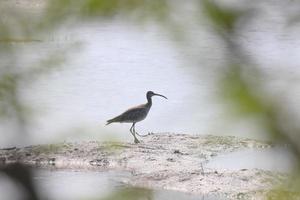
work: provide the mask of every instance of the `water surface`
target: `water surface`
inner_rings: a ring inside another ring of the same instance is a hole
[[[297,159],[294,157],[292,155],[287,147],[282,147],[276,146],[278,147],[274,147],[265,149],[252,149],[240,150],[236,152],[231,153],[217,156],[207,163],[205,166],[206,167],[214,169],[229,170],[254,169],[259,169],[272,171],[279,172],[288,173],[296,169]]]
[[[153,23],[143,25],[116,17],[112,20],[87,22],[79,20],[63,24],[57,30],[36,36],[42,42],[29,42],[15,44],[18,58],[15,62],[21,68],[40,64],[40,60],[46,58],[51,54],[66,55],[66,61],[61,66],[54,69],[48,74],[23,87],[21,91],[22,101],[33,108],[34,115],[27,115],[31,118],[27,133],[23,138],[9,133],[10,124],[1,127],[1,132],[7,132],[7,137],[1,139],[0,146],[23,145],[54,142],[65,140],[94,140],[117,139],[124,141],[132,141],[129,131],[130,124],[113,124],[105,127],[106,120],[119,114],[128,108],[146,102],[145,94],[149,90],[166,95],[169,99],[154,98],[153,106],[146,120],[137,124],[137,130],[142,133],[153,132],[168,132],[202,134],[237,135],[242,137],[259,138],[265,139],[266,135],[263,129],[254,125],[258,119],[233,119],[224,111],[221,102],[215,98],[217,94],[217,87],[213,82],[219,77],[218,70],[226,61],[226,54],[224,45],[204,21],[197,23],[187,22],[188,32],[191,36],[190,41],[181,46],[173,40],[171,36]],[[297,117],[300,112],[299,108],[300,96],[299,78],[300,50],[298,29],[286,31],[284,13],[293,6],[280,1],[274,1],[270,4],[257,2],[252,5],[245,1],[240,1],[236,6],[257,6],[261,9],[268,11],[259,15],[237,34],[241,44],[245,47],[248,55],[262,68],[267,80],[266,92],[273,93],[281,99],[287,107],[291,107]],[[194,11],[192,7],[184,6],[190,12]],[[4,58],[0,64],[8,64]]]
[[[139,200],[143,199],[152,200],[166,200],[170,199],[187,200],[195,200],[202,199],[204,200],[221,199],[217,194],[211,195],[192,195],[175,191],[161,190],[153,190],[141,188],[134,188],[122,184],[122,180],[126,179],[128,175],[124,173],[85,171],[84,172],[76,171],[63,171],[35,170],[33,178],[38,191],[42,199],[53,200],[58,200],[62,199],[67,200],[76,200],[95,199],[99,200],[103,199],[118,199]],[[13,199],[17,200],[22,199],[22,194],[19,194],[19,192],[15,191],[15,185],[8,180],[2,179],[0,181],[1,186],[0,191],[3,199]]]

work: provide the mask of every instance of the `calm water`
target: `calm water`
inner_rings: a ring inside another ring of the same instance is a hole
[[[286,147],[276,147],[272,148],[262,149],[259,150],[255,149],[251,149],[243,150],[223,155],[218,156],[213,159],[204,166],[206,167],[216,169],[238,170],[245,169],[256,169],[254,168],[260,169],[281,172],[290,172],[294,170],[297,163],[297,159],[291,155]]]
[[[214,98],[216,94],[216,86],[214,82],[218,76],[217,70],[225,61],[223,45],[210,29],[205,22],[200,22],[200,27],[190,22],[188,32],[194,37],[188,42],[179,48],[178,44],[171,39],[170,35],[163,31],[153,24],[143,26],[117,18],[110,21],[66,23],[63,27],[53,32],[37,36],[43,42],[12,44],[18,47],[18,59],[16,63],[23,67],[35,65],[54,52],[60,55],[66,54],[66,62],[60,67],[53,69],[51,73],[36,80],[22,89],[23,101],[32,107],[35,113],[32,117],[27,134],[24,138],[10,134],[0,140],[0,146],[15,145],[25,145],[35,143],[46,143],[65,140],[102,139],[118,139],[129,141],[133,140],[128,131],[130,124],[115,124],[105,127],[105,121],[132,106],[146,102],[145,94],[149,89],[169,97],[168,101],[158,97],[154,99],[154,104],[146,120],[137,124],[137,130],[143,133],[152,132],[180,132],[198,134],[217,134],[238,135],[243,137],[266,138],[264,131],[252,123],[256,119],[244,120],[231,120],[222,108],[221,102]],[[284,13],[293,9],[291,0],[289,5],[280,1],[275,1],[271,4],[257,2],[253,5],[241,1],[235,6],[257,6],[266,11],[253,20],[238,35],[239,40],[245,47],[248,53],[264,71],[267,81],[267,91],[276,95],[289,107],[296,111],[296,118],[300,116],[300,95],[299,78],[300,52],[299,27],[286,32]],[[9,132],[9,123],[1,127],[1,131]],[[185,9],[193,10],[187,5]],[[5,63],[5,59],[0,62]]]
[[[139,188],[131,188],[121,183],[122,179],[125,179],[129,175],[106,172],[87,172],[65,171],[57,171],[37,170],[34,176],[34,184],[36,185],[42,199],[53,200],[58,200],[62,199],[67,200],[102,199],[109,197],[112,197],[109,199],[116,199],[111,195],[121,194],[118,199],[123,199],[124,194],[132,197],[126,199],[132,199],[163,200],[172,199],[185,200],[196,200],[200,199],[205,200],[213,200],[224,199],[217,196],[217,194],[211,195],[200,195],[196,196],[174,191],[150,190]],[[12,199],[17,200],[22,199],[22,194],[18,194],[18,192],[14,192],[15,187],[10,181],[6,180],[1,177],[0,182],[1,185],[0,190],[2,199]]]

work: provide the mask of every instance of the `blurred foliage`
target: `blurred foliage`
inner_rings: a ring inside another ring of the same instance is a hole
[[[20,164],[16,163],[18,164],[13,164],[6,166],[1,167],[0,170],[5,174],[11,178],[16,182],[24,189],[25,193],[23,196],[24,200],[38,200],[39,198],[37,194],[36,188],[35,188],[32,176],[32,171],[27,167],[21,164]]]
[[[267,199],[270,200],[294,200],[299,199],[299,194],[300,196],[299,192],[292,192],[289,190],[284,190],[280,188],[278,189],[276,189],[272,190],[266,194]]]
[[[297,120],[285,110],[283,105],[276,104],[274,99],[263,91],[265,80],[261,79],[262,75],[258,68],[253,63],[249,57],[245,56],[244,50],[239,43],[234,33],[237,31],[235,27],[236,23],[243,18],[240,11],[230,11],[227,9],[221,7],[212,1],[208,1],[204,0],[203,3],[206,14],[212,25],[223,40],[227,47],[227,49],[229,64],[222,69],[221,74],[223,74],[219,86],[221,96],[221,100],[227,102],[231,111],[241,117],[253,116],[260,120],[261,123],[265,128],[267,132],[275,142],[287,143],[295,156],[297,157],[298,167],[300,166],[300,142],[299,137],[300,129]],[[275,189],[266,195],[268,199],[299,199],[300,195],[298,191],[300,188],[299,179],[296,178],[291,180],[292,187],[288,189]],[[291,122],[287,124],[294,127],[286,128],[287,120]],[[300,169],[297,169],[295,173],[300,174]],[[248,73],[245,77],[245,72]]]
[[[136,20],[153,19],[163,19],[167,17],[169,13],[169,9],[166,0],[109,0],[111,1],[103,0],[79,0],[75,1],[69,0],[50,0],[47,7],[47,11],[46,17],[44,22],[47,26],[59,23],[64,19],[69,19],[70,17],[81,18],[85,18],[89,19],[92,17],[101,17],[97,19],[110,19],[118,15],[125,17],[132,18]]]
[[[264,80],[259,77],[262,77],[261,73],[253,63],[250,58],[246,58],[243,47],[240,45],[232,32],[235,24],[243,15],[234,14],[242,11],[234,11],[230,12],[226,9],[224,9],[211,1],[203,1],[204,7],[207,12],[207,16],[214,27],[219,27],[218,32],[222,36],[226,35],[229,37],[222,37],[227,46],[227,51],[229,59],[229,64],[222,69],[221,73],[223,75],[219,84],[220,88],[221,99],[226,101],[230,106],[231,111],[239,114],[239,117],[243,117],[253,115],[258,118],[260,118],[267,131],[267,134],[271,134],[272,138],[281,142],[288,142],[296,155],[300,160],[300,143],[299,139],[295,140],[292,138],[294,134],[287,131],[284,127],[286,122],[286,118],[282,120],[283,119],[279,117],[284,114],[289,120],[293,120],[293,116],[289,116],[286,112],[282,114],[283,106],[276,104],[272,97],[267,94],[262,90],[264,87]],[[295,126],[292,130],[298,134],[300,130],[296,121],[294,121],[290,126]],[[225,14],[227,13],[233,13],[231,14]]]
[[[119,199],[126,200],[152,200],[153,198],[153,191],[148,189],[132,187],[127,187],[125,188],[121,188],[115,192],[108,196],[104,198],[101,198],[101,200],[115,200]]]
[[[35,66],[22,67],[18,61],[18,43],[43,42],[39,37],[39,33],[53,30],[56,26],[60,26],[64,20],[89,19],[107,20],[119,17],[141,22],[153,20],[170,33],[173,38],[181,39],[185,32],[185,20],[176,20],[172,4],[178,1],[156,0],[45,0],[23,1],[22,6],[17,6],[17,0],[14,4],[9,1],[0,1],[0,117],[0,121],[11,120],[15,122],[18,139],[24,137],[28,115],[27,108],[21,103],[20,87],[30,83],[42,74],[47,74],[51,68],[63,62],[65,54],[60,52],[43,59]],[[204,13],[209,22],[226,46],[228,64],[217,72],[222,75],[219,83],[220,99],[226,102],[230,109],[242,117],[254,116],[259,119],[269,135],[277,142],[288,143],[300,163],[300,156],[299,124],[283,106],[278,104],[274,99],[263,92],[264,82],[262,74],[258,68],[247,55],[237,39],[236,33],[241,27],[236,26],[239,21],[244,20],[244,26],[256,15],[245,15],[252,10],[245,10],[223,6],[216,1],[205,0],[201,1],[197,0],[195,7],[199,13]],[[38,199],[32,183],[31,172],[25,167],[20,164],[7,168],[1,166],[0,170],[27,189],[29,197],[23,197],[27,199]],[[146,190],[133,188],[120,191],[105,199],[151,199],[151,192]],[[290,199],[295,194],[280,190],[274,190],[269,199]],[[300,20],[299,14],[292,16],[288,21],[290,26],[296,26]],[[35,3],[39,5],[42,12],[38,14],[29,11],[33,8],[29,5]],[[299,178],[295,178],[293,188],[296,191],[300,189]]]
[[[203,11],[212,22],[215,28],[221,33],[231,32],[234,31],[234,27],[236,23],[236,22],[242,13],[241,11],[239,12],[236,10],[231,9],[227,8],[228,9],[222,8],[220,7],[215,4],[214,1],[206,0],[202,0],[204,1],[198,1],[201,3],[200,7],[204,6],[203,7]]]

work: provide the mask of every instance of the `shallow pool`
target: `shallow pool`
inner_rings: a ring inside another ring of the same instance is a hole
[[[222,155],[215,157],[204,166],[208,168],[219,169],[237,170],[244,169],[252,169],[256,168],[259,169],[275,171],[280,172],[289,172],[293,170],[296,164],[296,159],[289,152],[288,147],[272,147],[274,148],[258,149],[248,149]]]
[[[34,177],[34,182],[42,199],[51,200],[62,200],[60,199],[69,200],[109,200],[107,199],[116,200],[167,200],[171,199],[182,200],[196,200],[200,199],[205,200],[225,199],[215,195],[192,195],[174,191],[166,190],[153,190],[142,188],[137,188],[128,186],[122,183],[122,180],[126,179],[131,174],[111,172],[85,171],[57,170],[35,170]],[[9,179],[1,178],[0,181],[0,192],[2,195],[1,199],[12,199],[19,200],[23,199],[20,193],[20,188],[16,189],[17,188]]]

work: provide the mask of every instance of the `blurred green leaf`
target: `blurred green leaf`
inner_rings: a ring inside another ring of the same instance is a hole
[[[241,16],[242,12],[219,6],[213,1],[209,0],[203,0],[199,2],[201,2],[203,7],[204,12],[211,21],[213,25],[218,31],[223,32],[231,32],[235,29],[234,28],[236,22],[239,18]]]
[[[263,114],[269,109],[269,105],[264,104],[262,99],[260,95],[261,93],[258,88],[256,89],[247,82],[242,76],[241,71],[241,67],[237,65],[235,65],[228,67],[229,71],[226,72],[220,84],[221,93],[224,100],[231,105],[238,114],[244,115],[259,114]]]
[[[149,189],[133,187],[124,187],[126,188],[121,188],[110,195],[104,198],[100,199],[101,200],[152,200],[153,198],[153,191]]]
[[[269,200],[296,200],[300,199],[300,193],[298,192],[291,192],[290,190],[286,190],[282,189],[278,188],[280,189],[274,189],[269,192],[266,194],[266,198]]]
[[[132,17],[136,19],[144,18],[142,19],[161,18],[166,17],[168,13],[168,4],[166,0],[109,0],[111,1],[103,0],[79,0],[75,1],[65,0],[50,0],[47,7],[47,11],[45,17],[44,24],[43,28],[48,26],[50,24],[56,24],[63,20],[70,18],[76,18],[81,17],[85,18],[98,17],[102,17],[98,19],[106,19],[111,18],[117,15],[120,15],[128,18]]]

